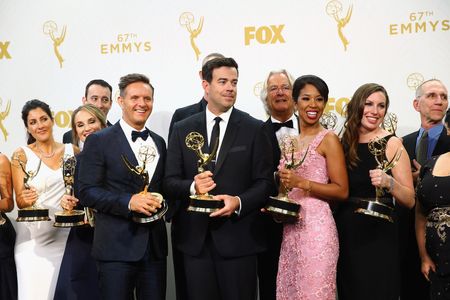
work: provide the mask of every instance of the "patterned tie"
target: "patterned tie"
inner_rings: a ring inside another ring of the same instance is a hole
[[[145,141],[148,137],[149,135],[149,131],[148,129],[144,129],[146,130],[140,132],[138,131],[133,130],[131,134],[132,141],[135,142],[139,136],[140,137]]]
[[[416,160],[422,165],[426,162],[427,158],[428,150],[428,131],[424,131],[418,145],[417,150]]]
[[[211,137],[209,145],[210,150],[210,154],[214,149],[214,148],[218,147],[220,134],[220,126],[219,124],[222,119],[220,117],[216,117],[215,119],[214,117],[215,123],[212,130]],[[214,170],[215,166],[216,159],[217,153],[215,153],[211,161],[212,171]]]
[[[286,127],[293,128],[293,122],[294,121],[290,120],[283,123],[277,122],[272,122],[273,127],[275,132],[276,132],[280,129],[282,128],[280,127]]]

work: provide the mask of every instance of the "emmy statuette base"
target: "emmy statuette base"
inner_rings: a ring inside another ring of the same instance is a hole
[[[50,221],[49,214],[49,210],[44,208],[40,208],[30,207],[29,208],[19,209],[18,212],[18,216],[16,220],[18,222],[26,222],[45,221]]]
[[[213,195],[191,195],[190,198],[190,204],[187,210],[193,212],[206,213],[208,214],[216,211],[224,207],[224,202],[221,200],[217,200],[213,199]]]
[[[294,221],[298,218],[300,209],[301,208],[300,204],[290,201],[287,197],[279,196],[271,196],[269,201],[265,208],[269,212],[276,217],[281,217],[279,218],[288,221]]]
[[[81,226],[85,225],[85,215],[84,211],[78,210],[73,210],[71,211],[60,211],[55,213],[55,221],[53,225],[55,227],[61,228],[65,228]]]
[[[360,199],[357,203],[357,207],[354,212],[357,213],[363,214],[383,219],[392,223],[394,222],[394,209],[390,206],[378,201],[373,201]]]
[[[151,194],[156,197],[161,204],[161,208],[157,210],[158,211],[150,216],[145,215],[145,214],[133,212],[132,215],[132,220],[137,223],[145,224],[146,223],[150,223],[158,220],[162,218],[166,213],[168,209],[168,206],[166,205],[166,201],[164,200],[162,195],[158,193],[152,192]]]

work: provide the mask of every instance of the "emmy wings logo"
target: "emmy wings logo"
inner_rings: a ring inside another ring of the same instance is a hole
[[[64,41],[66,36],[66,25],[64,25],[60,33],[58,35],[58,27],[57,25],[54,21],[51,20],[47,21],[43,24],[43,30],[44,34],[49,36],[51,39],[53,43],[53,49],[61,69],[64,59],[59,51],[59,48]]]
[[[0,99],[0,131],[2,134],[6,143],[8,135],[8,133],[5,127],[3,122],[8,116],[10,112],[11,105],[11,101],[9,100],[6,105],[6,107],[3,111],[2,108],[3,102],[1,98]]]
[[[195,42],[195,40],[201,32],[203,27],[204,17],[202,16],[201,15],[200,20],[196,28],[194,28],[195,26],[195,20],[194,15],[190,12],[184,12],[180,15],[179,20],[179,24],[184,27],[185,27],[188,32],[190,36],[190,43],[193,50],[196,56],[196,58],[197,62],[201,53],[198,47]]]
[[[261,81],[262,82],[258,82],[254,85],[253,90],[253,94],[257,97],[259,98],[261,94],[263,87],[264,83]]]
[[[345,36],[342,30],[349,22],[351,18],[353,9],[353,5],[350,5],[347,10],[345,17],[342,16],[343,8],[342,3],[336,0],[332,0],[327,3],[326,8],[326,13],[336,21],[338,31],[338,35],[344,47],[344,51],[346,51],[349,43],[348,39]]]
[[[407,80],[406,81],[407,85],[410,89],[415,91],[424,81],[424,78],[422,74],[418,73],[411,73],[411,74],[407,76]]]

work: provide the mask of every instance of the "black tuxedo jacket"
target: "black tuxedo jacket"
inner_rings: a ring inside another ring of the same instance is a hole
[[[433,151],[432,156],[439,155],[450,151],[450,138],[447,134],[445,126],[444,126],[442,131],[440,135],[434,150]],[[403,144],[411,160],[411,161],[416,158],[416,144],[419,132],[419,131],[414,132],[403,137]]]
[[[89,135],[84,146],[78,178],[80,201],[82,205],[96,209],[95,230],[92,254],[97,260],[114,261],[137,261],[141,259],[147,250],[161,259],[167,255],[167,240],[166,229],[163,219],[147,224],[139,224],[132,221],[128,205],[132,195],[142,191],[142,180],[129,171],[122,160],[121,155],[125,155],[134,166],[139,164],[118,122],[113,126]],[[165,142],[159,135],[149,132],[155,143],[160,156],[156,169],[150,183],[149,191],[156,192],[161,192],[166,154]]]
[[[185,107],[180,108],[176,110],[175,111],[172,117],[169,128],[169,140],[172,132],[174,124],[179,121],[187,118],[197,113],[204,111],[206,107],[207,103],[207,102],[203,97],[199,102]]]
[[[72,130],[70,130],[66,132],[63,135],[63,143],[66,144],[72,144],[73,142],[72,134]],[[113,125],[108,121],[107,120],[107,126],[109,127]]]
[[[181,207],[173,218],[174,245],[181,251],[192,256],[198,255],[202,250],[207,235],[209,233],[220,255],[224,257],[236,257],[258,253],[265,249],[265,241],[262,230],[260,220],[257,215],[261,207],[263,207],[272,188],[272,156],[270,142],[263,128],[263,123],[247,114],[234,108],[231,114],[221,146],[213,177],[217,187],[209,193],[214,195],[223,194],[240,197],[242,205],[239,216],[212,218],[207,214],[190,212],[186,210],[189,203],[190,187],[197,172],[197,164],[198,158],[194,152],[186,147],[185,138],[191,132],[195,131],[207,137],[206,126],[206,113],[202,112],[176,123],[169,141],[164,188],[168,197],[181,203]],[[202,151],[208,154],[206,138]]]

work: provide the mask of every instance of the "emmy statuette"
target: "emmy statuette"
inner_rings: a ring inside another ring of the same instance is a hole
[[[49,210],[45,208],[40,207],[36,202],[32,206],[22,209],[18,209],[18,216],[16,220],[18,222],[24,222],[45,221],[50,221],[49,214]],[[24,185],[25,189],[29,189],[32,187],[28,184],[39,172],[42,161],[40,159],[36,170],[26,170],[26,164],[18,155],[13,157],[13,161],[16,161],[19,165],[24,173]]]
[[[380,187],[376,187],[376,198],[373,200],[369,199],[357,198],[357,202],[358,208],[356,208],[355,213],[359,213],[383,219],[393,223],[394,221],[394,207],[385,203],[384,199],[386,199],[390,202],[390,198],[382,198],[385,193],[384,188]],[[385,158],[386,146],[386,140],[383,138],[371,140],[368,144],[369,151],[373,154],[378,164],[377,168],[382,170],[384,172],[391,170],[398,162],[402,154],[403,148],[397,149],[393,158],[389,161]]]
[[[156,151],[153,147],[144,145],[139,148],[138,158],[141,163],[141,166],[135,166],[123,155],[121,155],[122,160],[129,171],[134,174],[138,176],[141,180],[143,184],[143,189],[140,193],[144,195],[148,193],[148,188],[150,181],[148,172],[146,168],[147,163],[152,162],[156,156]],[[157,211],[150,216],[140,213],[136,212],[132,212],[132,220],[135,222],[144,224],[156,221],[160,219],[164,216],[168,209],[166,202],[161,194],[154,192],[149,193],[155,197],[156,197],[161,206]]]
[[[85,224],[85,215],[84,211],[80,210],[68,210],[64,209],[63,211],[59,211],[55,213],[55,221],[53,225],[55,227],[65,228],[72,227],[81,226]],[[73,196],[73,191],[74,177],[76,165],[76,160],[75,156],[71,155],[64,155],[62,162],[62,168],[63,178],[65,186],[65,194]]]
[[[280,193],[276,196],[271,196],[269,201],[265,208],[269,212],[275,217],[280,217],[281,220],[292,221],[298,218],[299,213],[301,206],[297,203],[288,197],[288,193],[292,190],[281,184],[280,187]],[[294,170],[301,166],[305,160],[308,152],[309,147],[305,151],[305,153],[302,158],[298,160],[294,156],[297,148],[296,143],[296,138],[292,136],[286,135],[281,138],[280,148],[285,161],[285,168],[290,170]],[[274,173],[275,177],[277,176],[277,173]]]
[[[216,140],[214,148],[210,154],[202,152],[201,148],[203,147],[204,143],[204,137],[200,133],[196,132],[191,132],[186,136],[185,141],[186,146],[191,150],[195,151],[198,158],[197,165],[197,170],[199,174],[205,171],[205,166],[209,164],[215,156],[217,152],[218,144]],[[214,199],[213,196],[207,193],[202,194],[190,195],[190,204],[188,208],[188,211],[204,213],[208,214],[216,211],[224,207],[223,201]]]

